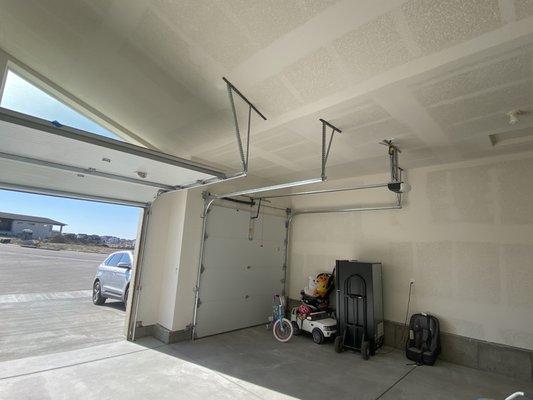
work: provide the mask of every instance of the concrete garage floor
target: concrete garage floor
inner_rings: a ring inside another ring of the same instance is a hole
[[[299,399],[303,400],[346,399],[368,400],[427,399],[437,400],[490,398],[501,399],[515,390],[533,391],[533,386],[496,375],[442,362],[433,367],[416,367],[409,365],[400,351],[379,355],[366,362],[351,353],[335,354],[331,344],[317,346],[307,337],[298,337],[285,344],[276,342],[264,327],[257,327],[215,336],[192,342],[164,345],[151,338],[141,339],[138,343],[119,342],[48,356],[37,357],[0,363],[0,398],[5,399],[150,399],[264,399]]]
[[[53,251],[19,247],[14,245],[0,245],[0,361],[64,351],[122,340],[124,340],[124,308],[121,302],[109,302],[99,308],[91,303],[91,289],[96,267],[106,256],[102,254],[96,254],[65,251]]]

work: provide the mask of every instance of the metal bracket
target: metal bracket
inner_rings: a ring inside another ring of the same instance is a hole
[[[226,82],[229,99],[235,126],[237,142],[244,173],[248,172],[250,148],[250,136],[251,126],[252,110],[265,121],[267,119],[228,79],[223,77],[224,82]],[[248,116],[246,138],[246,149],[244,149],[238,119],[233,93],[236,93],[248,106]]]
[[[290,188],[322,182],[326,180],[327,178],[325,173],[327,161],[331,148],[334,133],[341,133],[342,131],[328,122],[322,119],[319,120],[322,122],[322,168],[321,177],[304,180],[285,183],[238,191],[214,196],[215,199],[228,198],[249,195],[266,192]],[[327,145],[326,144],[327,129],[328,127],[332,129],[331,136]],[[261,197],[268,198],[272,196],[254,196],[255,199],[260,199]]]
[[[403,188],[402,175],[403,169],[399,165],[398,157],[401,152],[398,146],[393,143],[393,139],[384,140],[379,143],[388,147],[388,152],[390,164],[390,182],[388,186],[389,190],[395,192],[397,196],[398,204],[401,204],[402,194],[404,190]],[[410,188],[407,184],[407,192]]]
[[[397,182],[401,182],[401,173],[402,169],[399,167],[398,156],[401,151],[398,146],[393,143],[393,139],[388,139],[390,140],[385,139],[379,143],[383,145],[388,146],[388,152],[390,163],[390,172],[391,176],[390,183]]]
[[[336,132],[341,133],[342,131],[327,121],[323,119],[319,119],[322,124],[322,154],[321,177],[324,182],[327,178],[326,173],[326,166],[329,155],[331,148],[333,137]],[[328,127],[332,129],[329,141],[326,148],[327,129]]]
[[[250,219],[253,220],[258,219],[259,217],[261,207],[262,199],[260,198],[258,202],[258,204],[257,211],[255,216],[251,216]]]

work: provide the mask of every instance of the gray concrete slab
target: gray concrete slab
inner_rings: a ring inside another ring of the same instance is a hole
[[[0,245],[0,361],[51,353],[124,340],[124,308],[121,302],[109,302],[99,308],[91,303],[91,287],[97,265],[106,257],[101,254],[42,250],[8,245]]]
[[[36,293],[79,290],[90,289],[96,266],[106,258],[104,254],[85,253],[69,251],[56,251],[22,247],[14,245],[0,245],[0,294]]]
[[[109,344],[52,356],[44,356],[0,363],[0,399],[143,399],[247,399],[280,400],[347,399],[367,400],[386,399],[476,399],[484,397],[501,400],[513,390],[533,391],[533,387],[502,376],[442,362],[433,367],[412,367],[398,350],[383,353],[365,362],[358,355],[350,353],[336,354],[331,344],[315,345],[309,337],[298,337],[285,344],[275,341],[270,331],[260,327],[205,338],[198,341],[156,346],[148,339],[135,343]]]
[[[501,375],[470,368],[446,362],[439,361],[434,367],[424,366],[417,367],[408,375],[381,397],[381,400],[401,400],[424,399],[438,400],[465,399],[477,400],[488,399],[503,400],[509,395],[517,391],[523,391],[529,394],[533,393],[533,384],[522,381],[506,378]]]

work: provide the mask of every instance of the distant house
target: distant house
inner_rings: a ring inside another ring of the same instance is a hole
[[[53,231],[54,226],[59,226],[59,233],[62,233],[63,228],[66,224],[48,218],[33,216],[8,213],[0,212],[0,235],[13,236],[21,236],[24,230],[27,234],[29,229],[32,233],[30,238],[35,239],[46,239],[53,235],[57,231]]]

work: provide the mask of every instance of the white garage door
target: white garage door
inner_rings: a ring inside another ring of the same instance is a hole
[[[272,312],[272,297],[274,293],[280,294],[283,288],[285,247],[284,243],[286,230],[285,225],[286,217],[264,214],[255,220],[253,239],[249,241],[250,223],[250,212],[215,206],[208,215],[207,226],[207,238],[205,244],[203,270],[200,283],[200,303],[197,316],[196,337],[201,337],[266,323]]]
[[[160,189],[166,190],[225,178],[224,173],[195,162],[64,126],[57,126],[48,121],[0,108],[0,188],[62,195],[66,197],[76,197],[107,201],[141,206],[153,200]]]

